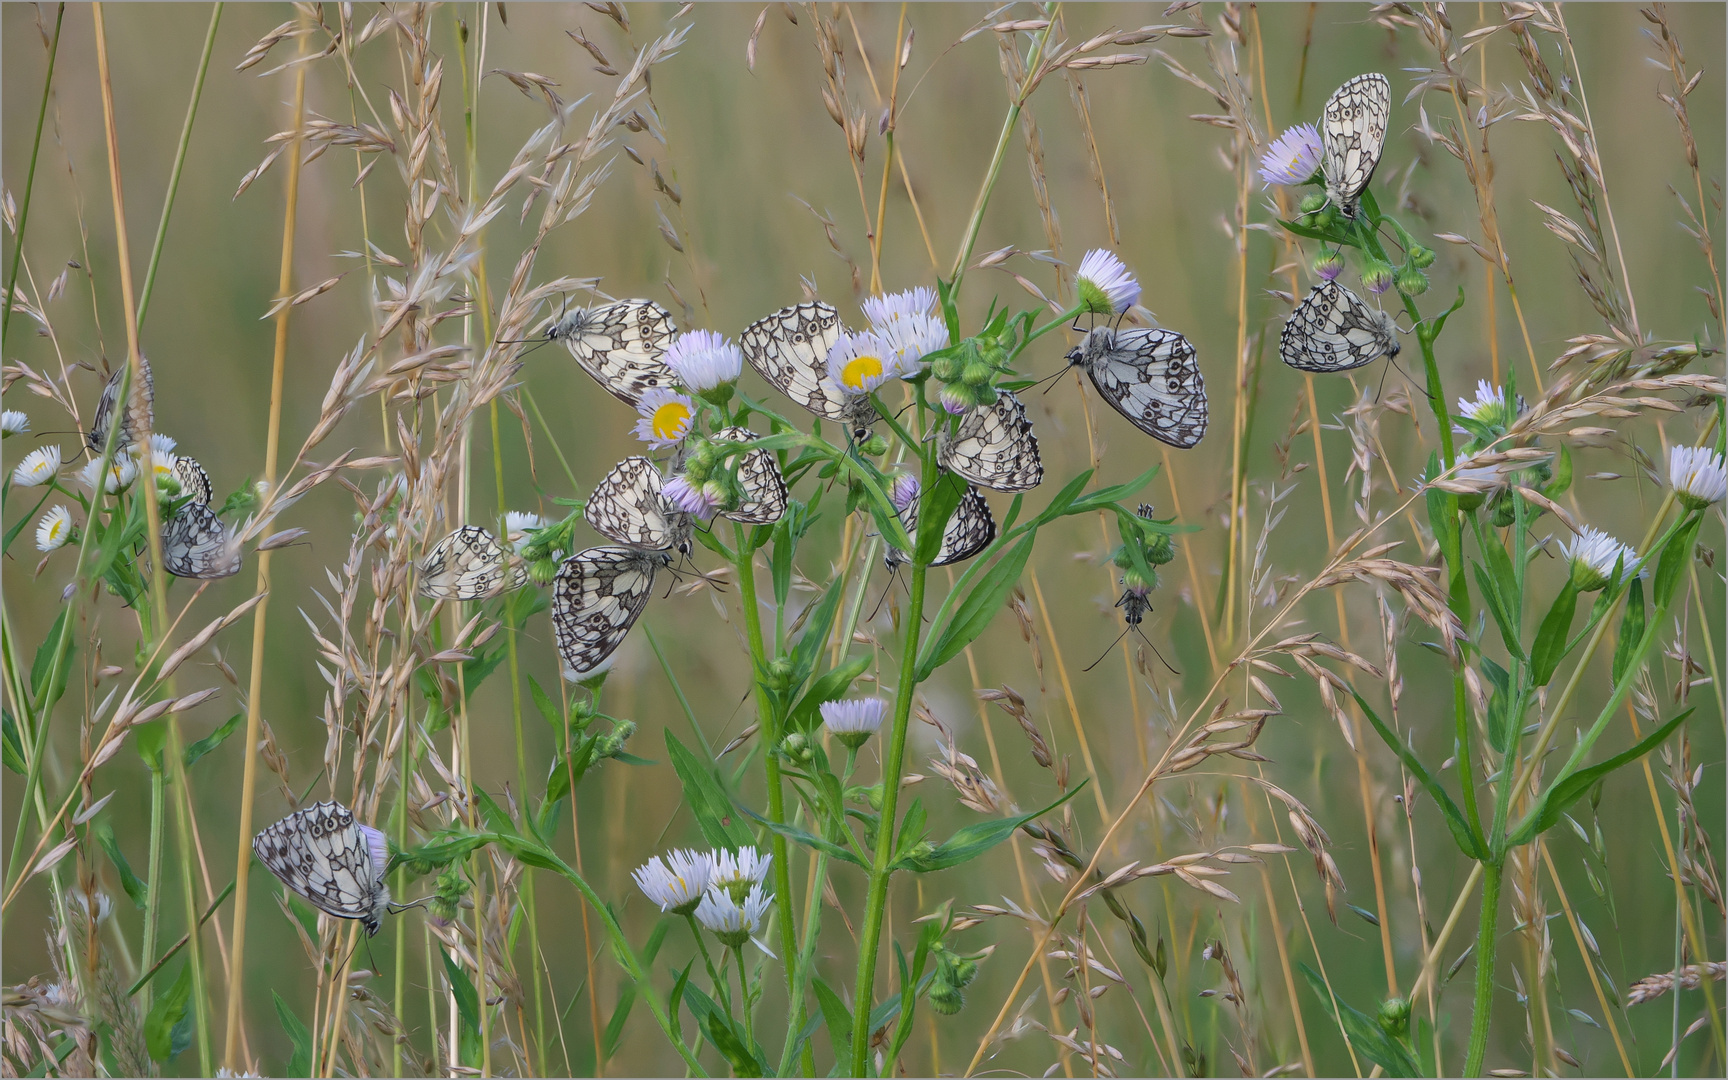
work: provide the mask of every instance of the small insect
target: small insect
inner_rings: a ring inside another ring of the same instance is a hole
[[[1136,584],[1130,584],[1126,574],[1118,579],[1118,583],[1124,586],[1124,591],[1114,606],[1122,610],[1125,622],[1125,628],[1097,660],[1083,670],[1088,672],[1097,666],[1115,645],[1130,632],[1137,634],[1153,651],[1162,664],[1174,674],[1180,674],[1165,659],[1141,628],[1144,617],[1153,608],[1148,597],[1152,588],[1136,576]],[[1153,520],[1154,509],[1151,504],[1141,502],[1136,513],[1139,518]]]
[[[879,417],[867,398],[848,396],[828,374],[828,353],[845,332],[835,307],[823,302],[807,302],[785,307],[748,325],[739,338],[740,347],[751,366],[780,391],[816,416],[848,425],[856,441],[867,440],[870,427]]]
[[[955,433],[943,436],[938,449],[938,459],[942,466],[972,483],[1001,492],[1022,492],[1037,486],[1044,475],[1037,440],[1027,419],[1023,403],[1012,392],[1002,391],[993,405],[976,408],[962,418]]]
[[[729,459],[745,492],[736,509],[722,512],[724,517],[746,524],[771,524],[778,521],[788,507],[788,493],[785,482],[773,453],[763,449],[754,449]],[[713,436],[714,441],[749,443],[758,437],[747,428],[734,426],[718,430]]]
[[[527,581],[527,571],[520,561],[506,551],[488,530],[468,524],[457,529],[437,543],[420,563],[418,587],[420,594],[436,600],[474,601],[492,597],[508,589],[521,588]]]
[[[219,517],[203,502],[190,502],[162,525],[163,569],[177,577],[203,579],[219,579],[238,573],[242,561],[239,546]]]
[[[359,920],[371,937],[379,931],[382,914],[396,913],[419,904],[392,904],[385,877],[389,856],[388,840],[382,831],[357,821],[350,809],[330,800],[299,810],[257,833],[251,845],[258,860],[290,889],[323,912],[337,918]]]
[[[567,313],[546,330],[547,339],[563,342],[577,363],[613,395],[634,407],[648,388],[674,386],[676,377],[662,359],[675,331],[669,312],[656,303],[643,299],[632,299]]]
[[[1391,106],[1391,85],[1383,74],[1371,73],[1352,78],[1340,87],[1327,102],[1322,115],[1322,139],[1324,146],[1322,168],[1327,197],[1347,217],[1356,218],[1359,198],[1368,185],[1381,159]]]
[[[115,453],[122,452],[139,441],[142,431],[153,428],[153,375],[148,361],[140,354],[141,382],[135,380],[131,387],[121,426],[115,437]],[[99,455],[103,452],[117,407],[120,385],[127,366],[123,365],[115,368],[104,388],[93,416],[91,430],[86,433],[86,443],[92,452]]]
[[[689,515],[675,508],[663,495],[664,478],[658,467],[647,457],[631,456],[620,462],[597,483],[585,506],[584,517],[595,530],[619,544],[654,551],[676,550],[689,554],[692,523]]]
[[[213,496],[213,486],[208,474],[196,460],[188,456],[182,455],[176,457],[173,470],[175,478],[180,487],[182,496],[190,496],[193,503],[200,504],[208,504]]]
[[[1190,449],[1202,439],[1208,423],[1207,398],[1194,347],[1179,333],[1159,328],[1120,330],[1107,326],[1093,328],[1081,344],[1066,355],[1071,365],[1083,367],[1101,396],[1140,430],[1173,446]]]
[[[1280,336],[1279,355],[1285,363],[1299,370],[1317,373],[1341,372],[1361,367],[1383,356],[1395,357],[1401,348],[1395,323],[1391,315],[1369,304],[1332,280],[1316,285],[1289,318]]]
[[[597,669],[621,644],[650,599],[657,570],[670,564],[670,553],[633,547],[597,546],[578,552],[563,561],[553,583],[552,616],[556,645],[565,666],[577,677]]]
[[[969,485],[945,527],[941,546],[930,566],[942,566],[966,560],[980,554],[996,537],[996,525],[988,503],[974,486]],[[898,514],[909,535],[915,540],[918,528],[918,502],[915,498]],[[889,544],[884,557],[885,564],[890,571],[911,561],[911,555]]]

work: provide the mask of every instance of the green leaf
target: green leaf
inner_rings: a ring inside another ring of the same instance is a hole
[[[111,824],[104,818],[95,824],[93,831],[98,843],[113,863],[120,877],[123,888],[128,896],[141,911],[146,908],[148,893],[146,884],[138,878],[117,843]]]
[[[857,857],[850,849],[822,838],[790,824],[774,822],[758,814],[739,802],[738,809],[765,828],[794,842],[824,853],[842,861],[865,868],[866,863]]]
[[[1612,665],[1612,681],[1615,686],[1620,684],[1643,636],[1647,618],[1643,584],[1641,578],[1634,578],[1629,585],[1625,612],[1622,619]]]
[[[852,1015],[837,992],[832,989],[820,976],[812,976],[811,982],[816,994],[822,1015],[828,1028],[830,1040],[838,1055],[851,1044]]]
[[[1438,806],[1458,846],[1470,858],[1480,860],[1486,856],[1478,836],[1479,826],[1468,823],[1445,789],[1427,769],[1411,749],[1398,739],[1368,704],[1359,692],[1352,689],[1351,693],[1383,741],[1418,778]]]
[[[1136,494],[1148,485],[1157,475],[1161,466],[1153,465],[1137,477],[1125,483],[1102,488],[1088,494],[1063,510],[1064,515],[1079,514],[1104,507]],[[1176,533],[1200,531],[1197,526],[1161,526],[1153,531]]]
[[[1509,847],[1524,844],[1558,823],[1562,815],[1602,778],[1650,752],[1668,738],[1696,710],[1687,709],[1644,738],[1633,747],[1598,764],[1558,776],[1520,826],[1508,839]]]
[[[9,709],[0,708],[0,720],[4,727],[0,731],[0,756],[6,768],[21,775],[26,775],[28,771],[27,755],[14,717]]]
[[[1420,1064],[1408,1048],[1387,1034],[1374,1019],[1349,1005],[1331,991],[1324,979],[1305,963],[1298,962],[1298,966],[1329,1015],[1336,1008],[1347,1039],[1357,1052],[1385,1070],[1386,1075],[1396,1077],[1417,1077],[1422,1075]]]
[[[1563,441],[1559,446],[1559,451],[1552,468],[1552,474],[1549,481],[1543,486],[1542,494],[1551,499],[1557,499],[1570,488],[1573,478],[1573,461],[1568,447]]]
[[[896,857],[907,851],[922,840],[927,822],[928,815],[919,798],[914,796],[903,815],[894,846]]]
[[[667,727],[665,737],[670,758],[683,787],[684,798],[708,844],[732,851],[753,843],[754,837],[750,829],[732,814],[733,803],[710,767],[702,762]]]
[[[245,714],[235,714],[208,736],[195,742],[185,749],[184,764],[189,768],[198,760],[216,748],[231,735],[245,719]]]
[[[63,607],[49,631],[44,637],[35,654],[31,669],[30,686],[31,697],[40,711],[45,705],[43,699],[44,683],[53,664],[55,650],[71,608]],[[69,642],[67,655],[62,664],[63,672],[69,665],[77,645]]]
[[[788,715],[787,729],[807,732],[815,726],[815,717],[821,704],[845,696],[855,679],[871,666],[872,656],[865,654],[851,659],[838,667],[831,669],[816,679]]]
[[[1040,526],[1063,516],[1076,501],[1093,475],[1093,470],[1088,469],[1075,476],[1068,484],[1063,487],[1045,508],[1036,517],[1033,522],[1034,526]]]
[[[561,736],[566,723],[562,709],[540,686],[533,676],[529,674],[531,696],[536,708],[557,735]]]
[[[1667,608],[1691,560],[1692,546],[1703,518],[1701,514],[1694,513],[1671,537],[1661,552],[1655,576],[1653,592],[1656,605],[1663,610]]]
[[[134,749],[152,771],[158,771],[166,765],[163,751],[166,741],[166,720],[159,719],[139,726],[133,729]]]
[[[949,521],[965,494],[968,485],[956,475],[943,471],[929,491],[921,493],[918,504],[918,534],[916,538],[915,562],[927,565],[935,560],[940,552],[942,540]]]
[[[1509,654],[1521,661],[1528,659],[1519,640],[1518,627],[1513,617],[1507,612],[1504,601],[1492,576],[1479,564],[1472,562],[1472,567],[1485,606],[1494,620]]]
[[[803,633],[790,654],[792,673],[790,687],[795,691],[810,675],[831,629],[842,596],[845,580],[843,576],[836,578],[824,592],[815,609],[806,621]]]
[[[1510,717],[1511,705],[1510,673],[1490,658],[1483,656],[1481,660],[1481,669],[1492,689],[1488,705],[1487,725],[1490,744],[1497,753],[1505,753],[1509,745],[1512,722]]]
[[[168,1062],[173,1056],[173,1032],[186,1014],[192,989],[192,972],[189,964],[182,964],[179,974],[169,988],[156,998],[145,1020],[145,1036],[147,1049],[152,1059],[161,1062]]]
[[[744,1077],[773,1076],[772,1071],[751,1047],[747,1045],[743,1034],[715,1003],[697,986],[690,984],[685,987],[684,997],[698,1023],[704,1037],[716,1048],[732,1067],[735,1076]]]
[[[305,1078],[311,1076],[312,1042],[310,1031],[288,1007],[279,994],[272,990],[275,1007],[280,1022],[292,1045],[292,1051],[284,1074],[289,1077]]]
[[[921,681],[959,654],[982,633],[999,611],[1022,573],[1031,552],[1036,535],[1035,527],[984,574],[960,603],[939,634],[934,636],[917,665],[915,680]]]
[[[1080,792],[1088,781],[1083,781],[1061,797],[1044,808],[1025,814],[978,823],[962,828],[946,841],[921,854],[898,857],[891,868],[923,873],[949,868],[971,860],[1005,840],[1023,824],[1056,809]]]
[[[1575,612],[1579,591],[1569,577],[1560,590],[1539,629],[1531,651],[1530,680],[1532,686],[1545,686],[1552,679],[1554,672],[1565,653],[1568,634]]]
[[[460,1055],[464,1064],[478,1065],[481,1057],[481,1047],[479,1029],[479,998],[474,986],[464,970],[454,963],[441,946],[439,950],[451,989],[455,997],[460,1021]]]

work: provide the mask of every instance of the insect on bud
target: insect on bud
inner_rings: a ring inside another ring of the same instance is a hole
[[[1317,213],[1328,203],[1325,194],[1312,192],[1304,197],[1300,205],[1300,210],[1303,215],[1312,215]]]

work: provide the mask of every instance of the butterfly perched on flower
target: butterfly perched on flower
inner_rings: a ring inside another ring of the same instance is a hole
[[[652,460],[641,456],[630,456],[621,461],[597,483],[584,508],[584,517],[595,530],[619,544],[656,551],[678,550],[688,554],[692,524],[689,515],[677,509],[664,497],[665,478]]]
[[[485,599],[505,591],[522,587],[527,579],[527,570],[514,556],[510,555],[489,531],[478,526],[468,525],[459,528],[438,542],[420,563],[418,589],[421,595],[438,600],[471,601]]]
[[[938,448],[938,461],[946,469],[974,484],[1002,492],[1022,492],[1037,486],[1042,481],[1043,471],[1037,442],[1023,404],[1014,393],[1003,390],[993,404],[973,409],[962,417],[954,434],[942,433]]]
[[[1325,105],[1322,116],[1321,132],[1324,149],[1321,165],[1328,199],[1347,217],[1354,218],[1357,213],[1359,197],[1369,184],[1381,158],[1391,110],[1391,86],[1385,75],[1371,73],[1352,78],[1338,88]]]
[[[1192,448],[1205,434],[1208,420],[1207,399],[1195,349],[1182,334],[1160,328],[1119,330],[1108,325],[1092,329],[1082,343],[1067,354],[1069,363],[1083,368],[1102,397],[1117,411],[1145,433],[1180,448]]]
[[[771,524],[778,521],[788,507],[788,491],[777,461],[770,450],[752,449],[730,459],[738,480],[743,489],[743,496],[735,509],[720,512],[727,518],[745,524]],[[712,437],[715,442],[748,443],[758,438],[755,433],[744,427],[734,426],[716,431]]]
[[[567,313],[546,330],[547,339],[563,342],[577,363],[614,396],[635,407],[648,389],[672,387],[678,380],[663,358],[676,331],[668,311],[651,300],[632,299]]]
[[[121,417],[120,427],[115,436],[116,454],[140,441],[142,432],[153,427],[153,375],[148,360],[140,353],[139,361],[142,380],[133,379],[125,407],[121,409],[119,403],[120,384],[125,375],[126,364],[116,368],[105,385],[93,416],[91,429],[86,433],[86,444],[93,453],[100,455],[104,450],[117,411]]]
[[[968,484],[964,494],[947,522],[937,556],[929,565],[942,566],[970,559],[985,549],[996,537],[996,525],[988,503],[975,486]],[[914,494],[908,499],[903,496],[896,498],[898,515],[909,536],[917,540],[919,498]],[[884,557],[886,567],[891,570],[911,561],[911,555],[889,544]]]
[[[389,857],[388,840],[382,831],[357,821],[349,809],[332,800],[301,809],[258,832],[251,846],[258,860],[290,889],[324,913],[342,919],[360,920],[370,937],[379,931],[381,915],[413,905],[392,905],[385,877]]]
[[[194,501],[188,503],[162,524],[163,568],[172,575],[183,578],[216,579],[231,576],[239,571],[242,560],[238,541],[207,503]]]
[[[829,373],[829,353],[846,333],[835,307],[823,302],[807,302],[785,307],[748,325],[738,341],[747,361],[770,383],[799,405],[819,417],[847,425],[856,439],[863,442],[878,415],[866,397],[847,394]]]
[[[1280,359],[1295,369],[1316,373],[1344,372],[1367,364],[1383,356],[1395,357],[1400,350],[1397,328],[1390,314],[1372,306],[1333,280],[1317,284],[1291,315],[1282,331],[1279,346]]]

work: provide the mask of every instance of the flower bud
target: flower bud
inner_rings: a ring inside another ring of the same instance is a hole
[[[1364,286],[1375,295],[1383,294],[1394,284],[1396,277],[1394,270],[1389,264],[1377,259],[1370,261],[1363,271],[1361,279]]]
[[[1409,1000],[1399,997],[1386,999],[1381,1005],[1378,1014],[1378,1022],[1384,1032],[1396,1038],[1402,1038],[1407,1030],[1411,1008]]]
[[[1327,281],[1333,281],[1340,275],[1345,267],[1345,263],[1339,251],[1333,250],[1324,250],[1315,259],[1312,264],[1313,272],[1319,277]]]
[[[1411,264],[1420,269],[1425,269],[1434,263],[1436,256],[1435,251],[1422,245],[1413,245],[1408,252],[1408,259]]]
[[[1307,215],[1315,214],[1328,204],[1325,194],[1317,192],[1312,192],[1304,196],[1300,204],[1300,210],[1302,214]]]
[[[1154,566],[1161,566],[1172,561],[1175,554],[1172,540],[1168,534],[1156,533],[1147,542],[1145,552],[1147,561]]]
[[[930,369],[931,373],[938,380],[942,382],[952,382],[959,376],[961,369],[961,360],[956,356],[949,353],[938,357],[931,362]]]
[[[888,451],[888,440],[880,434],[873,434],[870,438],[860,449],[864,455],[872,457],[880,457]]]
[[[810,762],[815,756],[809,744],[809,740],[803,733],[793,732],[785,737],[782,741],[781,749],[783,754],[788,760],[802,764]]]
[[[538,585],[543,586],[549,585],[555,579],[558,569],[558,563],[551,559],[539,559],[528,562],[529,577]]]
[[[1409,296],[1417,296],[1427,291],[1429,284],[1428,276],[1413,266],[1406,266],[1397,272],[1395,282],[1400,293]]]
[[[942,1015],[954,1015],[960,1011],[964,1003],[963,994],[959,988],[948,983],[933,980],[927,995],[929,1004],[934,1011]]]

